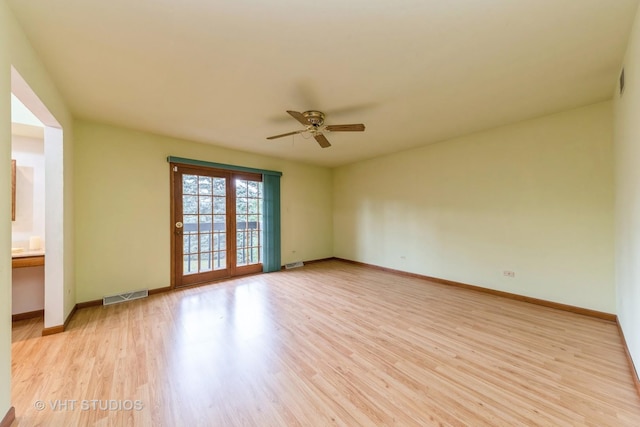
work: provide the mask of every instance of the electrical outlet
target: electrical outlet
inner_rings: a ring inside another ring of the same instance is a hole
[[[515,276],[515,272],[511,271],[505,271],[507,270],[503,271],[503,275],[507,277],[514,278]]]

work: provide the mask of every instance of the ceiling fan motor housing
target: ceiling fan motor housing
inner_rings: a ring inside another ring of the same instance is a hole
[[[323,125],[325,116],[324,113],[318,111],[312,110],[308,111],[306,111],[302,113],[303,115],[311,125],[317,128]]]

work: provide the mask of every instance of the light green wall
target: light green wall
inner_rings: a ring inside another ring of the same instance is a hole
[[[334,177],[334,256],[367,263],[611,313],[615,313],[615,293],[613,279],[612,122],[610,101],[575,110],[515,124],[339,168]],[[515,278],[504,277],[504,270],[515,271]]]
[[[0,420],[4,417],[11,406],[10,394],[11,374],[11,237],[11,215],[10,204],[2,202],[0,206]],[[11,125],[10,102],[10,66],[9,43],[10,37],[9,26],[12,19],[3,0],[0,3],[0,173],[0,200],[6,201],[10,200]]]
[[[64,295],[58,295],[56,302],[60,303],[60,316],[68,314],[75,304],[73,264],[72,213],[73,195],[71,191],[72,169],[72,148],[71,117],[61,97],[4,0],[0,0],[0,165],[0,200],[10,200],[9,193],[10,189],[9,172],[11,129],[10,97],[11,89],[11,66],[13,65],[65,130],[63,149],[65,155],[63,163],[65,187],[63,206],[59,207],[64,211],[63,226],[64,261]],[[11,270],[11,236],[10,203],[0,203],[0,298],[0,418],[4,417],[10,405],[11,312],[10,308]]]
[[[632,29],[624,62],[626,84],[624,95],[620,98],[617,88],[614,95],[615,175],[615,209],[616,213],[615,230],[616,279],[617,293],[617,314],[631,355],[637,369],[640,369],[640,82],[638,78],[640,71],[640,12],[639,10]]]
[[[76,121],[74,134],[77,142],[75,154],[76,228],[76,277],[78,302],[100,299],[104,296],[130,290],[170,286],[170,245],[169,166],[166,160],[168,155],[186,158],[265,169],[281,171],[282,247],[282,263],[332,257],[332,173],[328,169],[171,138],[83,121]]]

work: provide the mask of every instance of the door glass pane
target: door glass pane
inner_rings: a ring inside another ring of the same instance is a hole
[[[193,274],[198,272],[198,255],[196,254],[192,254],[190,255],[184,255],[183,258],[184,259],[183,274],[187,275],[188,274]]]
[[[261,238],[260,231],[258,230],[252,230],[250,240],[250,245],[253,247],[261,247],[260,236]]]
[[[212,270],[213,266],[212,259],[212,253],[210,252],[201,252],[200,255],[200,271],[208,271]]]
[[[199,213],[202,214],[211,214],[212,212],[213,204],[212,206],[213,200],[213,198],[209,196],[200,196],[199,199]]]
[[[246,214],[247,212],[247,198],[242,198],[238,197],[236,200],[236,213],[239,214]]]
[[[187,233],[183,234],[183,252],[184,254],[188,254],[197,253],[198,251],[197,239],[197,235],[198,234],[194,233],[185,234]]]
[[[245,233],[242,231],[237,231],[236,236],[237,234],[237,241],[236,239],[238,249],[245,247]]]
[[[226,179],[224,178],[213,178],[213,184],[214,188],[213,195],[218,196],[226,196]]]
[[[226,233],[215,232],[213,236],[213,245],[212,250],[217,251],[225,250],[226,248]]]
[[[211,228],[212,216],[210,215],[199,215],[200,228],[200,232],[203,233],[207,233],[211,231],[212,227]]]
[[[247,181],[243,180],[236,180],[236,197],[241,198],[246,198],[247,196]]]
[[[226,251],[215,251],[217,252],[213,252],[214,268],[216,270],[218,270],[226,268]]]
[[[184,195],[183,198],[183,214],[197,214],[198,212],[198,197],[194,195]]]
[[[250,198],[255,198],[259,197],[259,182],[252,181],[248,181],[247,184],[247,196]]]
[[[203,195],[211,195],[213,190],[212,182],[213,178],[205,176],[200,176],[198,182],[199,180],[199,190],[198,194]]]
[[[189,194],[193,195],[198,194],[197,176],[193,175],[183,175],[183,194]]]
[[[200,251],[203,252],[207,252],[211,250],[211,234],[207,233],[205,234],[200,234]]]
[[[226,201],[225,197],[214,197],[214,202],[213,200],[214,205],[213,209],[215,214],[225,214],[226,212]]]

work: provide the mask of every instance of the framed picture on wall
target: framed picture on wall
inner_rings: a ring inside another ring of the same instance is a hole
[[[16,213],[15,215],[16,207],[16,162],[15,160],[11,160],[11,175],[12,179],[11,184],[11,208],[12,206],[11,213],[11,217],[12,221],[15,221]]]

